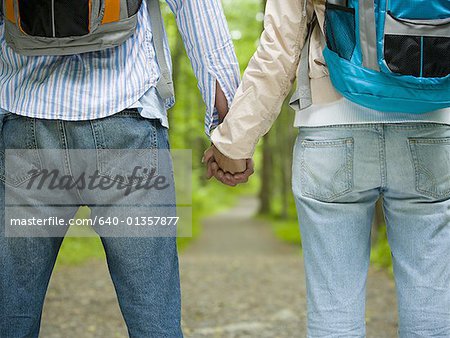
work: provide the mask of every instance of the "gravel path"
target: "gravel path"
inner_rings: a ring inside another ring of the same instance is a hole
[[[257,205],[255,199],[243,199],[238,206],[229,211],[205,220],[202,236],[183,252],[180,257],[183,297],[183,325],[186,338],[286,338],[303,337],[305,330],[305,291],[302,261],[298,248],[284,244],[275,239],[269,227],[262,221],[253,218]],[[117,303],[105,263],[99,260],[93,260],[83,265],[74,267],[59,267],[53,277],[45,305],[41,337],[50,338],[93,338],[128,337]],[[384,272],[370,269],[368,283],[367,322],[367,338],[390,338],[396,336],[396,310],[394,284]]]

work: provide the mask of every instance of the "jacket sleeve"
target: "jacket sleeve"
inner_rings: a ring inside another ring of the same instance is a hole
[[[301,52],[307,36],[307,24],[313,12],[312,0],[267,0],[264,22],[264,30],[261,37],[259,46],[250,61],[237,92],[229,112],[221,125],[213,131],[211,139],[217,148],[225,155],[233,159],[242,159],[251,158],[259,140],[270,128],[280,113],[282,104],[294,82]]]

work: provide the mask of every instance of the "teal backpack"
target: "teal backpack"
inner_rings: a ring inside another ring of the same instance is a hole
[[[422,113],[444,108],[450,107],[450,0],[328,0],[326,4],[325,21],[325,35],[327,46],[323,52],[329,71],[331,80],[334,86],[343,96],[360,105],[377,110],[387,112]]]

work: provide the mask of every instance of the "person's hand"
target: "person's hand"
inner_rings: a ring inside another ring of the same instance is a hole
[[[218,82],[217,80],[216,82],[215,105],[216,110],[217,109],[219,117],[219,121],[220,123],[223,121],[229,110],[228,107],[228,103],[225,95]]]
[[[234,160],[229,158],[224,155],[213,145],[208,149],[206,150],[202,162],[207,164],[207,179],[214,177],[221,182],[227,185],[232,186],[247,182],[249,177],[254,173],[254,165],[252,159],[242,160]]]

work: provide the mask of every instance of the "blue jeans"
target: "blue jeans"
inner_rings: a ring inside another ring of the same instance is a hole
[[[399,311],[399,336],[403,338],[436,337],[450,337],[450,126],[427,123],[419,124],[404,124],[345,125],[341,126],[301,128],[294,150],[293,186],[298,212],[306,274],[308,337],[365,337],[365,303],[366,281],[369,263],[371,227],[376,201],[382,197],[387,227],[387,234],[393,260]]]
[[[180,325],[181,307],[176,237],[114,237],[102,236],[101,239],[106,253],[108,266],[130,337],[183,337]],[[5,183],[16,182],[21,177],[20,173],[5,173],[4,162],[2,157],[1,171],[0,198],[2,206],[0,210],[0,257],[1,261],[0,278],[0,337],[38,337],[43,303],[51,274],[63,237],[5,237]],[[35,119],[8,114],[4,117],[0,141],[3,156],[3,149],[91,149],[95,150],[116,149],[169,149],[167,129],[161,126],[159,120],[142,118],[136,111],[126,110],[107,118],[89,121],[71,122]],[[79,205],[91,205],[92,213],[96,213],[96,203],[119,203],[123,201],[121,193],[112,192],[94,193],[87,191],[79,192],[61,197],[67,199],[71,208],[61,208],[47,211],[64,218],[73,217]],[[71,163],[69,158],[63,157],[60,162],[63,169],[74,174],[79,169],[80,163]],[[142,192],[139,198],[148,203],[155,203],[155,196]],[[175,205],[175,192],[170,191],[169,196]],[[102,163],[107,167],[109,163]],[[107,172],[109,168],[102,168]]]

